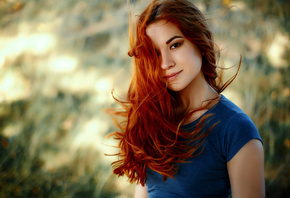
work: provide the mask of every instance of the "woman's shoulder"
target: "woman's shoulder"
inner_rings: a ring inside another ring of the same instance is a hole
[[[228,162],[238,151],[242,147],[248,142],[253,139],[257,139],[263,142],[256,127],[254,123],[248,115],[241,110],[243,109],[240,108],[224,96],[223,95],[215,111],[215,118],[219,123],[216,128],[217,130],[215,134],[218,138],[220,142],[222,152],[224,156],[226,156]]]
[[[226,125],[226,123],[230,124],[231,123],[235,123],[230,125],[234,125],[239,124],[237,125],[248,123],[253,124],[253,122],[249,116],[239,107],[231,101],[224,96],[222,95],[220,100],[218,104],[215,109],[214,108],[212,113],[213,113],[217,119],[221,119],[220,121],[224,122]]]
[[[246,120],[251,121],[250,117],[244,113],[242,109],[238,107],[238,106],[228,99],[223,95],[222,94],[218,103],[217,103],[196,120],[187,124],[182,127],[185,129],[190,129],[196,126],[203,117],[208,116],[209,116],[209,125],[211,125],[214,123],[219,123],[220,128],[222,126],[224,127],[228,125],[233,122],[240,123],[238,122],[243,122]]]
[[[221,111],[227,111],[225,112],[232,114],[230,115],[234,114],[239,113],[244,113],[243,110],[230,100],[225,96],[223,95],[221,95],[221,98],[219,102],[217,107],[218,107],[217,109]]]

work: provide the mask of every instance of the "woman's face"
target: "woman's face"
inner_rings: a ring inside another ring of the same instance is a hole
[[[160,78],[163,83],[168,84],[168,88],[174,91],[178,92],[183,90],[196,80],[198,76],[202,74],[201,70],[202,62],[202,57],[199,49],[195,45],[185,38],[181,31],[173,24],[162,20],[151,24],[146,28],[146,33],[150,38],[154,45],[157,53],[160,59],[161,63],[162,72]]]

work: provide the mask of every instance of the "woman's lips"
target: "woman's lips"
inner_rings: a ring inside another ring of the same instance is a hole
[[[183,70],[180,71],[175,73],[169,74],[171,75],[164,76],[165,79],[169,81],[176,79],[178,76]]]

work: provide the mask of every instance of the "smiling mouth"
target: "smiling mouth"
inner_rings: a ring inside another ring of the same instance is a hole
[[[180,71],[166,76],[163,77],[167,80],[174,80],[183,70]]]

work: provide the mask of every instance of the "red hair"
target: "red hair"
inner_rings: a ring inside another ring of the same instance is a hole
[[[153,0],[142,13],[139,17],[135,27],[135,38],[132,22],[129,26],[129,34],[131,49],[128,54],[134,58],[134,65],[133,75],[127,95],[126,101],[122,101],[113,96],[114,99],[123,107],[123,111],[112,110],[107,112],[110,114],[124,117],[125,121],[119,122],[114,118],[115,124],[119,127],[120,131],[112,133],[119,142],[120,153],[115,154],[119,156],[119,160],[112,163],[114,174],[120,176],[124,174],[128,176],[130,182],[136,182],[144,185],[146,182],[146,169],[147,167],[161,174],[165,180],[169,177],[173,177],[177,170],[177,163],[181,163],[190,157],[198,156],[197,148],[201,146],[206,137],[214,126],[209,127],[204,132],[203,128],[207,119],[210,115],[204,116],[197,125],[194,131],[188,132],[182,131],[180,127],[184,120],[190,116],[193,112],[186,114],[180,118],[176,114],[176,104],[174,92],[170,91],[159,79],[159,74],[161,71],[160,62],[151,40],[146,34],[146,30],[147,26],[157,21],[162,20],[173,23],[180,29],[184,36],[199,48],[203,57],[202,71],[207,82],[220,94],[233,80],[237,74],[226,83],[222,85],[216,70],[217,69],[216,60],[219,55],[219,50],[216,50],[211,32],[202,13],[192,4],[186,0]],[[206,107],[193,111],[195,112]]]

